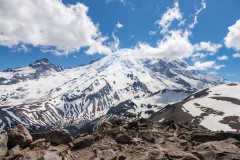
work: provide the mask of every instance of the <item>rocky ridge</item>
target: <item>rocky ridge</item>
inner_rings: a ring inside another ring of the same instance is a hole
[[[8,130],[0,135],[0,159],[8,160],[12,159],[21,160],[31,159],[52,160],[120,160],[196,160],[213,160],[217,159],[226,160],[240,159],[240,132],[214,132],[198,125],[193,126],[188,123],[176,125],[173,121],[163,122],[156,122],[146,119],[139,119],[131,122],[117,121],[113,124],[105,122],[96,131],[91,134],[80,134],[73,138],[70,135],[66,130],[59,130],[51,131],[46,133],[30,134],[26,128],[20,125]]]

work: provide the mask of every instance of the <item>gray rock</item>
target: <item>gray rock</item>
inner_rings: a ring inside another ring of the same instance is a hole
[[[27,151],[29,152],[25,152],[22,157],[19,157],[18,160],[33,160],[38,158],[37,155],[36,151]]]
[[[94,136],[90,135],[84,137],[80,137],[78,138],[73,141],[74,146],[75,150],[77,148],[84,148],[90,146],[94,143]]]
[[[52,151],[44,151],[43,153],[43,157],[42,155],[41,160],[61,160],[63,159],[59,156],[57,150],[56,152]]]
[[[238,132],[216,132],[212,133],[193,133],[191,139],[193,141],[204,143],[204,142],[215,141],[221,141],[229,138],[233,138],[237,140],[240,140],[240,133]]]
[[[129,136],[125,134],[117,134],[116,139],[116,140],[118,143],[127,144],[132,144],[133,142],[132,138]]]
[[[8,153],[9,153],[9,155],[14,157],[15,156],[23,154],[22,153],[20,149],[20,146],[18,145],[16,146],[11,149],[10,149]]]
[[[62,160],[62,159],[58,154],[58,152],[54,151],[28,151],[29,152],[24,152],[23,156],[19,157],[18,160]]]
[[[43,143],[47,142],[46,141],[46,139],[40,139],[36,140],[29,145],[30,149],[32,149],[36,147],[41,148],[45,148],[46,149],[45,145]]]
[[[152,133],[150,132],[152,131],[140,131],[139,136],[139,137],[148,142],[153,143],[155,142],[155,139]]]
[[[8,151],[7,144],[8,140],[8,136],[7,133],[2,133],[4,134],[0,134],[0,157],[5,157]]]
[[[19,145],[21,147],[25,147],[29,145],[33,140],[31,135],[29,131],[22,125],[17,125],[16,127],[11,129],[7,130],[8,136],[8,146],[9,148],[13,148],[14,146]]]
[[[57,144],[67,144],[71,142],[72,142],[72,138],[69,133],[68,131],[64,130],[55,130],[53,131],[41,133],[32,134],[33,139],[34,141],[38,139],[46,139],[47,142],[51,142]]]
[[[212,159],[230,160],[240,159],[240,148],[235,145],[236,141],[234,141],[227,139],[228,140],[218,141],[213,141],[204,143],[199,145],[200,146],[195,147],[195,151],[194,153],[200,158],[205,160]]]
[[[169,159],[180,159],[184,160],[182,159],[187,160],[200,160],[199,158],[194,155],[190,153],[179,150],[169,150],[165,151],[167,152],[167,157],[168,155]]]

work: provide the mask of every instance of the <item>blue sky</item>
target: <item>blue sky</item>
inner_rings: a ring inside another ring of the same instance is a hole
[[[181,58],[193,65],[193,69],[198,69],[203,71],[212,73],[233,81],[239,81],[240,77],[239,71],[240,67],[240,0],[195,0],[191,1],[185,0],[105,0],[64,0],[60,1],[56,0],[29,0],[23,1],[17,0],[13,1],[3,0],[0,4],[0,71],[10,67],[19,67],[31,63],[40,58],[47,58],[54,63],[67,67],[71,67],[88,63],[92,60],[100,58],[106,55],[127,50],[128,52],[137,54],[141,57],[154,58],[160,58],[164,57],[173,58]]]

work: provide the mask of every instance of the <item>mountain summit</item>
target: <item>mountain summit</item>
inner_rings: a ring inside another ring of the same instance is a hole
[[[52,64],[48,59],[45,58],[43,59],[35,61],[33,64],[30,64],[22,68],[7,68],[9,69],[2,71],[4,72],[0,72],[0,85],[9,85],[16,84],[20,82],[31,80],[36,80],[40,78],[41,77],[46,77],[50,75],[51,75],[52,72],[59,72],[63,70],[64,68],[60,66]]]
[[[5,83],[12,82],[10,77],[1,83],[9,85],[1,85],[0,90],[0,113],[1,117],[0,124],[1,129],[8,127],[17,123],[21,123],[29,127],[42,128],[51,127],[58,128],[76,124],[81,125],[91,121],[103,115],[107,114],[119,117],[132,118],[138,116],[146,118],[166,105],[172,103],[182,100],[188,95],[200,89],[225,83],[225,80],[215,75],[207,75],[193,70],[189,70],[189,65],[185,62],[181,60],[157,59],[150,59],[142,58],[123,53],[125,54],[113,54],[99,60],[91,64],[70,69],[63,69],[52,64],[46,59],[40,60],[23,68],[13,69],[14,71],[1,72],[1,76],[6,77],[7,74],[21,75],[25,77],[30,77],[15,83]],[[38,73],[36,77],[32,78],[32,76]]]

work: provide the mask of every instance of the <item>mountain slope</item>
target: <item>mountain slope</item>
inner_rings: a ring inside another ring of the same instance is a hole
[[[124,54],[113,54],[106,57],[89,65],[76,67],[71,69],[60,69],[47,70],[47,74],[41,74],[36,78],[30,78],[23,81],[20,80],[16,83],[5,83],[5,85],[0,85],[0,128],[2,129],[17,123],[21,123],[29,127],[39,128],[54,127],[52,128],[66,127],[70,125],[77,125],[86,123],[108,113],[116,115],[120,117],[131,113],[133,117],[139,116],[147,118],[153,113],[157,111],[169,103],[173,103],[181,100],[191,93],[199,89],[224,83],[225,80],[214,75],[208,75],[195,71],[189,70],[189,65],[183,61],[179,60],[157,59],[141,59],[131,55],[123,53]],[[119,107],[118,112],[112,112],[114,109],[109,113],[109,109],[116,106]],[[43,63],[39,68],[50,68],[48,63]],[[25,68],[20,68],[15,73],[17,74]],[[127,105],[130,109],[124,110]],[[30,72],[28,75],[32,75]]]
[[[63,70],[63,67],[56,65],[52,64],[48,59],[40,59],[42,60],[38,60],[32,64],[29,65],[23,68],[10,68],[1,72],[0,73],[0,85],[8,85],[15,84],[20,82],[29,80],[38,79],[41,77],[46,77],[50,75],[52,71],[53,72],[59,72]]]
[[[173,120],[177,123],[183,123],[188,122],[192,124],[199,124],[209,129],[210,130],[217,131],[221,130],[226,131],[239,131],[240,129],[240,88],[240,84],[234,84],[225,84],[211,88],[207,88],[191,95],[183,101],[177,103],[166,107],[160,111],[154,114],[151,118],[156,121],[166,121]]]

